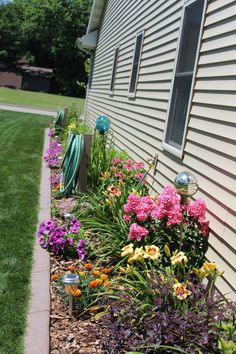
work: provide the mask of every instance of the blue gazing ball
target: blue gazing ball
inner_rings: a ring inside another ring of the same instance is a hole
[[[106,116],[99,116],[96,121],[96,128],[99,132],[100,134],[104,134],[109,128],[111,123],[109,118]]]

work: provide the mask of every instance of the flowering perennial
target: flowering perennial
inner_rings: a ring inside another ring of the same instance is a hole
[[[77,235],[80,228],[80,223],[77,219],[73,218],[68,225],[59,225],[57,221],[53,219],[40,223],[37,233],[38,239],[41,247],[46,249],[50,252],[57,254],[60,254],[67,251],[71,250],[75,245],[76,234]],[[86,253],[84,249],[84,240],[79,240],[77,247],[78,257],[83,260]]]
[[[59,165],[59,157],[62,153],[62,147],[58,140],[55,139],[50,142],[50,145],[46,152],[44,156],[44,159],[48,166],[49,167],[55,167]]]

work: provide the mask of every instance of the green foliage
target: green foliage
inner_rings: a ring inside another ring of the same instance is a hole
[[[101,174],[110,169],[112,159],[114,158],[117,152],[114,150],[114,146],[113,137],[109,132],[103,135],[99,134],[96,130],[94,132],[92,144],[89,164],[88,173],[88,185],[93,191],[97,191],[100,186],[100,180]]]
[[[11,2],[7,3],[1,2],[0,5],[0,62],[4,63],[9,67],[14,67],[17,60],[21,58],[22,54],[22,45],[23,41],[21,29],[20,16],[15,10],[14,4]]]
[[[77,81],[86,83],[87,79],[84,66],[86,55],[77,49],[75,42],[77,38],[84,34],[87,26],[89,11],[89,0],[74,0],[70,1],[64,0],[29,0],[14,0],[7,4],[0,4],[0,46],[2,53],[2,59],[13,62],[22,56],[30,58],[33,65],[52,68],[54,69],[54,91],[67,95],[80,96],[85,96],[85,88],[83,86],[78,86]]]

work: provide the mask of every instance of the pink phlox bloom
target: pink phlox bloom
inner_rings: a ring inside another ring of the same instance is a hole
[[[136,223],[134,223],[130,225],[129,234],[128,236],[129,240],[134,240],[141,241],[142,238],[148,236],[149,232],[146,228],[142,227]]]
[[[174,188],[170,186],[168,186],[164,188],[162,192],[158,197],[157,211],[155,215],[159,217],[158,218],[162,219],[166,217],[168,218],[167,225],[181,224],[182,220],[182,211],[180,203],[180,197],[176,192]]]
[[[127,222],[131,220],[131,216],[125,214],[124,216],[123,214],[123,220]]]
[[[187,210],[188,214],[195,219],[199,220],[200,219],[205,219],[206,207],[205,201],[200,198],[198,198],[192,203],[188,205]]]
[[[131,171],[129,170],[133,170],[133,166],[129,164],[128,164],[124,166],[125,169]]]

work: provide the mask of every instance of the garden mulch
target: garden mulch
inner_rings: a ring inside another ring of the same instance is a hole
[[[95,319],[95,318],[92,314],[84,315],[81,318],[74,313],[71,317],[68,313],[68,304],[63,299],[60,292],[61,286],[53,282],[51,284],[51,304],[50,327],[50,354],[102,354],[103,352],[100,345],[100,339],[105,335],[107,336],[107,330],[102,327],[101,321]],[[51,274],[58,273],[63,275],[71,264],[75,265],[75,261],[72,260],[66,261],[56,256],[52,255],[51,258]]]
[[[68,311],[68,303],[65,303],[61,293],[61,286],[54,282],[51,282],[50,293],[51,291],[50,332],[50,354],[100,354],[104,353],[100,344],[100,339],[105,336],[109,336],[107,329],[102,326],[102,321],[97,320],[92,313],[81,316],[78,316],[74,310],[73,316],[69,316]],[[77,266],[78,261],[67,259],[51,254],[51,276],[54,274],[64,274],[68,271],[68,267],[72,265]],[[63,198],[60,200],[52,200],[52,204],[57,205],[60,215],[62,215],[66,212],[73,212],[77,202],[76,198]]]

